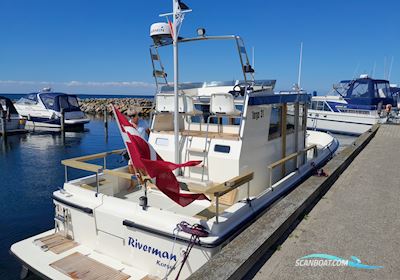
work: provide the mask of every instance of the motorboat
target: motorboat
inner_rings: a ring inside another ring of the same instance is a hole
[[[0,135],[5,134],[23,133],[26,132],[25,127],[25,120],[21,118],[12,102],[9,98],[0,95]]]
[[[27,94],[16,102],[15,106],[19,114],[26,119],[26,128],[31,129],[60,130],[62,126],[62,119],[64,122],[65,129],[82,129],[86,123],[90,121],[80,109],[77,96],[64,93],[54,92],[49,88],[45,88],[38,92]]]
[[[172,36],[167,22],[151,29],[155,44],[150,48],[157,93],[155,97],[156,107],[151,124],[151,131],[148,144],[140,137],[141,144],[150,147],[149,154],[157,160],[146,160],[151,163],[162,161],[172,165],[182,162],[201,161],[197,166],[178,168],[166,178],[156,177],[155,181],[147,169],[131,174],[127,165],[113,169],[107,169],[107,156],[120,154],[124,149],[61,161],[65,168],[65,182],[63,188],[54,192],[52,196],[55,207],[55,228],[13,244],[10,250],[22,263],[25,276],[29,270],[47,279],[94,279],[101,276],[105,279],[185,279],[209,260],[271,205],[275,201],[297,186],[302,180],[315,173],[317,168],[330,160],[338,147],[338,140],[326,133],[306,130],[307,108],[310,98],[308,94],[274,94],[275,80],[255,80],[242,38],[238,36],[200,36],[192,38],[178,38],[176,42],[180,44],[193,44],[200,41],[219,40],[230,40],[238,52],[243,81],[186,83],[169,83],[161,61],[158,49],[171,46]],[[179,195],[185,196],[200,195],[209,199],[195,199],[183,205],[176,202],[161,184],[161,179],[178,180]],[[131,156],[132,125],[114,108],[123,139]],[[69,179],[69,168],[90,171],[93,175],[75,179]],[[287,106],[294,106],[294,117],[288,117]],[[157,32],[164,32],[163,36],[158,36]],[[178,14],[174,8],[174,18]]]
[[[310,107],[308,113],[307,127],[313,130],[328,131],[342,134],[359,135],[370,129],[372,125],[386,122],[393,105],[397,103],[394,98],[390,89],[389,81],[385,80],[372,79],[366,75],[361,75],[360,78],[342,81],[333,88],[333,93],[325,96],[312,96]]]

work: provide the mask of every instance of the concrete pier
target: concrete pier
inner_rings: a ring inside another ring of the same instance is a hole
[[[373,139],[348,167],[325,195],[289,236],[263,265],[259,262],[256,267],[260,268],[258,272],[254,272],[245,278],[264,279],[392,279],[400,279],[400,133],[400,125],[382,125]],[[296,260],[304,256],[316,253],[334,255],[350,261],[352,255],[360,259],[363,264],[384,267],[379,269],[361,269],[350,267],[306,267],[296,266]]]

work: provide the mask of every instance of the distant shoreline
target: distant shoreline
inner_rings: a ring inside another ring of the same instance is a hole
[[[134,98],[153,99],[155,95],[124,95],[104,94],[74,94],[78,96],[78,98],[83,100],[86,99],[98,99],[117,98]],[[20,93],[16,94],[12,93],[0,93],[0,96],[4,96],[9,98],[12,100],[17,100],[27,94],[25,93]]]

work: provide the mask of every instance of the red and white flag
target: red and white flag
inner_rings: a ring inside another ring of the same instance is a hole
[[[155,183],[159,190],[181,206],[187,206],[195,200],[209,199],[204,194],[180,193],[179,183],[172,171],[178,168],[185,167],[195,166],[201,163],[201,161],[191,161],[181,164],[174,163],[165,161],[159,156],[151,145],[147,141],[142,138],[138,132],[119,110],[113,106],[113,109],[116,120],[132,163],[135,168],[145,171],[151,178],[155,178]]]

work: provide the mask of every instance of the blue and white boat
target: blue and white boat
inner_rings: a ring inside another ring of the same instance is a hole
[[[19,114],[26,119],[26,128],[37,129],[41,129],[60,130],[61,126],[61,120],[62,110],[64,113],[64,124],[66,128],[83,128],[84,125],[90,121],[80,109],[76,94],[72,95],[56,92],[52,92],[50,88],[46,88],[36,93],[31,93],[23,97],[16,102],[15,106]]]
[[[307,127],[311,129],[345,134],[358,135],[363,133],[376,123],[386,123],[388,116],[388,108],[396,103],[391,93],[389,81],[385,80],[372,79],[366,75],[361,75],[360,78],[342,81],[332,89],[334,94],[323,96],[313,96],[310,107],[308,111]]]

